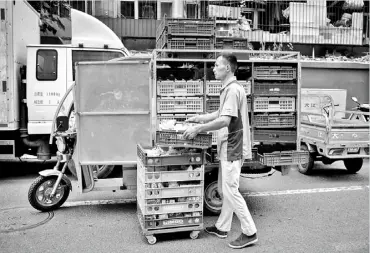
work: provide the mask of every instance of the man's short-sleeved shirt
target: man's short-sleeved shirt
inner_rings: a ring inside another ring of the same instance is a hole
[[[234,161],[244,159],[252,159],[251,147],[250,128],[249,129],[248,111],[246,94],[243,86],[237,82],[235,76],[224,83],[220,91],[220,101],[219,116],[230,116],[231,120],[229,126],[218,130],[217,139],[217,150],[219,159],[225,161]]]

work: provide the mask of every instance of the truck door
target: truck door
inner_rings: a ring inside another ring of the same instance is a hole
[[[59,103],[67,88],[66,86],[67,78],[66,72],[67,67],[66,60],[66,48],[50,47],[28,47],[27,68],[27,94],[28,116],[28,134],[46,134],[50,133],[51,126],[55,111]]]

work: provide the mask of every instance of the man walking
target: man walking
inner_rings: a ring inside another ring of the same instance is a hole
[[[233,214],[235,212],[240,221],[242,233],[236,240],[229,243],[230,248],[242,248],[255,243],[258,241],[255,225],[244,199],[238,189],[241,169],[244,159],[252,159],[251,144],[246,95],[243,86],[238,83],[234,74],[237,68],[237,60],[235,56],[231,54],[223,54],[217,58],[213,71],[216,79],[222,81],[222,86],[220,92],[220,107],[218,111],[212,113],[191,117],[188,121],[203,123],[189,128],[184,132],[184,138],[193,139],[198,133],[218,130],[217,141],[217,150],[220,163],[219,169],[218,188],[220,194],[223,198],[223,203],[220,215],[215,225],[205,229],[206,232],[217,236],[220,238],[226,238],[228,233],[231,229]]]

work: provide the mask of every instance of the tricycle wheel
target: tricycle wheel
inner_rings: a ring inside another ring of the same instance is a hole
[[[350,159],[347,159],[343,160],[344,164],[346,168],[349,173],[354,174],[358,172],[362,167],[363,163],[363,159],[361,158],[354,158]]]
[[[147,239],[149,244],[152,245],[154,245],[157,241],[156,237],[152,235],[150,236],[146,236]]]
[[[308,151],[310,150],[308,149],[307,145],[303,144],[301,146],[301,150],[309,152],[309,154],[308,162],[303,164],[299,164],[298,167],[299,172],[303,174],[307,175],[311,174],[314,167],[314,163],[315,157],[313,153]]]
[[[68,184],[62,179],[62,180],[58,186],[55,194],[53,197],[49,197],[51,193],[58,176],[46,176],[48,177],[39,176],[32,184],[29,190],[28,195],[28,199],[31,206],[38,210],[43,212],[56,210],[66,201],[68,197],[70,192],[70,188]]]

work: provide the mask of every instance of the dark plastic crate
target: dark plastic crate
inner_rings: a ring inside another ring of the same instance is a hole
[[[267,166],[290,165],[303,164],[308,162],[309,157],[309,153],[306,151],[283,151],[281,152],[276,152],[270,153],[258,154],[258,158],[260,163]]]
[[[206,109],[208,113],[213,112],[218,110],[220,106],[220,101],[219,97],[215,98],[211,98],[206,101]],[[247,97],[248,109],[249,113],[251,110],[251,101],[250,97]]]
[[[264,128],[270,128],[289,127],[295,127],[296,125],[296,118],[295,114],[256,114],[258,115],[254,115],[254,123],[255,127]]]
[[[157,39],[161,34],[168,32],[167,34],[180,36],[181,35],[186,36],[184,35],[193,36],[214,36],[216,29],[216,19],[194,19],[172,18],[168,18],[165,16],[160,24],[157,29],[156,34]]]
[[[254,94],[257,95],[289,95],[294,96],[292,95],[297,95],[297,84],[293,83],[294,82],[286,83],[267,83],[269,82],[261,83],[255,82],[254,85]]]
[[[255,66],[254,69],[253,74],[255,79],[262,80],[292,80],[297,78],[297,73],[296,68],[288,66]]]
[[[257,130],[257,129],[253,131],[253,139],[255,142],[274,143],[280,143],[278,142],[285,143],[293,143],[297,142],[297,131],[292,131],[276,129],[272,130]]]
[[[156,134],[156,144],[163,146],[181,147],[200,148],[205,149],[212,146],[212,134],[204,133],[200,133],[193,139],[184,139],[183,136],[183,132],[181,131],[173,131],[167,130],[169,131],[157,131]]]
[[[223,39],[217,38],[216,41],[216,48],[219,49],[247,49],[248,41],[247,39],[235,38],[231,38]]]
[[[163,48],[172,49],[183,49],[204,50],[209,50],[214,49],[214,40],[211,38],[168,38]]]
[[[152,149],[152,147],[144,147],[139,144],[137,146],[137,154],[144,166],[158,166],[181,165],[200,165],[204,163],[205,156],[203,151],[196,153],[184,153],[176,155],[167,155],[153,156],[148,154],[148,150]],[[162,148],[165,149],[165,147]]]

